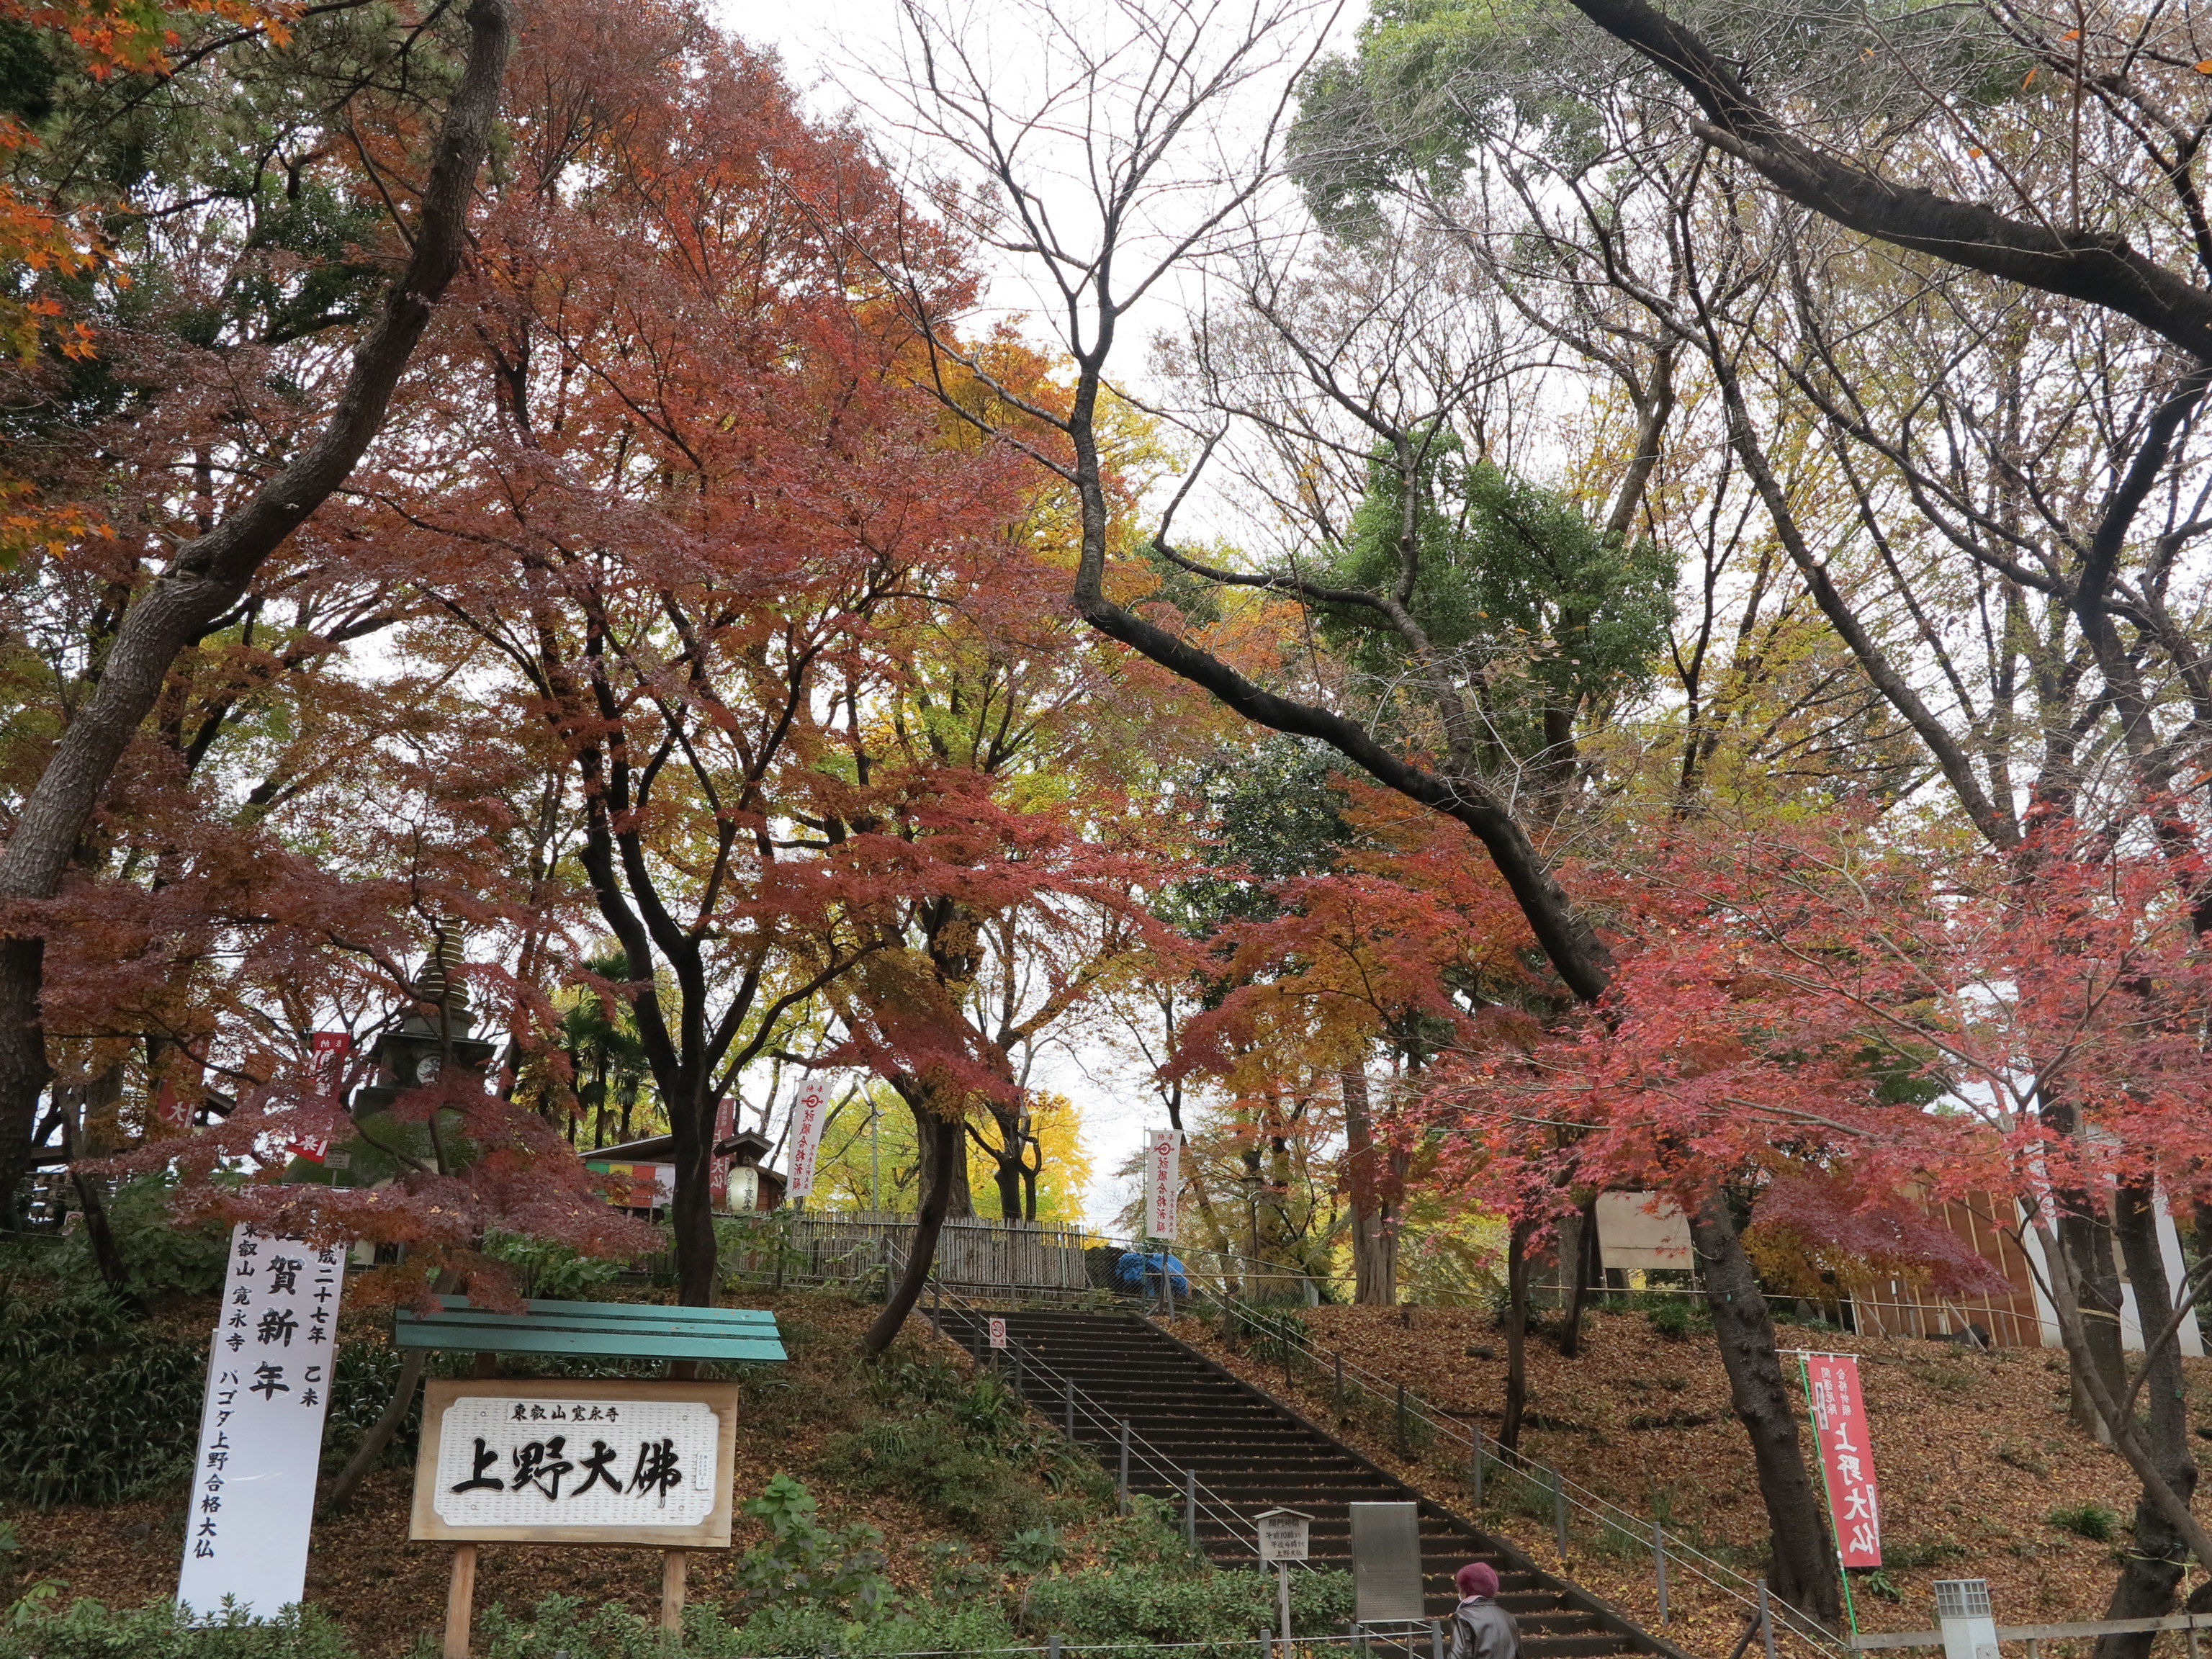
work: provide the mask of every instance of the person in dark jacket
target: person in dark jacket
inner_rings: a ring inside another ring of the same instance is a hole
[[[1462,1598],[1453,1615],[1449,1659],[1517,1659],[1521,1640],[1513,1616],[1498,1603],[1498,1577],[1489,1564],[1477,1561],[1465,1564],[1455,1574],[1455,1584]]]

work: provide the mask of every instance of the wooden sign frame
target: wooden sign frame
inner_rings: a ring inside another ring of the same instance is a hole
[[[410,1540],[469,1543],[503,1541],[538,1544],[589,1544],[654,1547],[672,1551],[730,1547],[732,1534],[734,1446],[740,1391],[735,1383],[653,1380],[510,1379],[497,1378],[433,1379],[426,1382],[409,1535]],[[571,1525],[468,1527],[451,1525],[437,1516],[434,1506],[445,1411],[457,1400],[474,1395],[543,1401],[672,1401],[705,1404],[717,1417],[717,1479],[713,1509],[704,1521],[690,1527],[635,1527],[614,1525]]]

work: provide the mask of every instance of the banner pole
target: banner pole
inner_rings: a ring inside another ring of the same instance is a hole
[[[1854,1640],[1859,1635],[1848,1569],[1843,1563],[1841,1534],[1838,1529],[1826,1455],[1822,1453],[1818,1438],[1820,1431],[1810,1384],[1808,1357],[1805,1351],[1799,1351],[1801,1381],[1808,1404],[1808,1421],[1814,1428],[1815,1442],[1815,1460],[1820,1470],[1825,1504],[1828,1512],[1828,1524],[1834,1547],[1849,1626]]]

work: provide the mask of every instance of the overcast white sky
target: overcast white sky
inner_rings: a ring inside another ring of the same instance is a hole
[[[870,82],[876,69],[895,74],[901,59],[897,0],[790,0],[790,3],[763,3],[761,0],[725,0],[717,11],[724,25],[750,42],[774,46],[810,112],[822,118],[886,107],[890,100]],[[1138,1151],[1146,1128],[1166,1120],[1139,1069],[1107,1043],[1080,1042],[1071,1053],[1056,1049],[1042,1056],[1031,1075],[1032,1085],[1065,1095],[1081,1106],[1085,1141],[1095,1165],[1085,1218],[1093,1227],[1111,1228],[1115,1214],[1134,1196],[1134,1182],[1109,1173]],[[972,0],[972,15],[982,23],[991,52],[1017,81],[1026,66],[1021,27],[991,32],[992,0]],[[1005,264],[994,269],[991,304],[1016,313],[1036,301],[1029,272]],[[1178,315],[1173,294],[1166,293],[1139,318],[1139,338],[1173,326]],[[1349,0],[1332,33],[1344,39],[1365,9],[1362,0]],[[1120,379],[1141,380],[1139,350],[1118,365]],[[1056,15],[1064,21],[1081,15],[1083,0],[1073,0]],[[887,149],[902,148],[897,134],[884,133]],[[1031,331],[1041,342],[1052,337],[1042,325]],[[882,129],[864,113],[863,124]],[[1002,11],[1012,24],[1014,8]]]

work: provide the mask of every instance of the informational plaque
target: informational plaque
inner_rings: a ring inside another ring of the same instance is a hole
[[[730,1542],[732,1470],[739,1389],[733,1384],[683,1382],[449,1379],[428,1382],[409,1536],[421,1540],[641,1544],[668,1548],[726,1547]]]
[[[216,1613],[228,1597],[258,1619],[270,1619],[302,1597],[311,1523],[336,1350],[337,1316],[343,1287],[343,1247],[276,1237],[242,1222],[234,1231],[222,1304],[214,1335],[177,1600],[199,1615]]]
[[[1355,1617],[1361,1624],[1418,1621],[1425,1618],[1422,1577],[1422,1561],[1417,1504],[1411,1502],[1371,1502],[1349,1504],[1355,1597]]]
[[[1256,1517],[1260,1557],[1261,1563],[1302,1563],[1309,1558],[1310,1516],[1297,1511],[1279,1509],[1265,1511]]]

